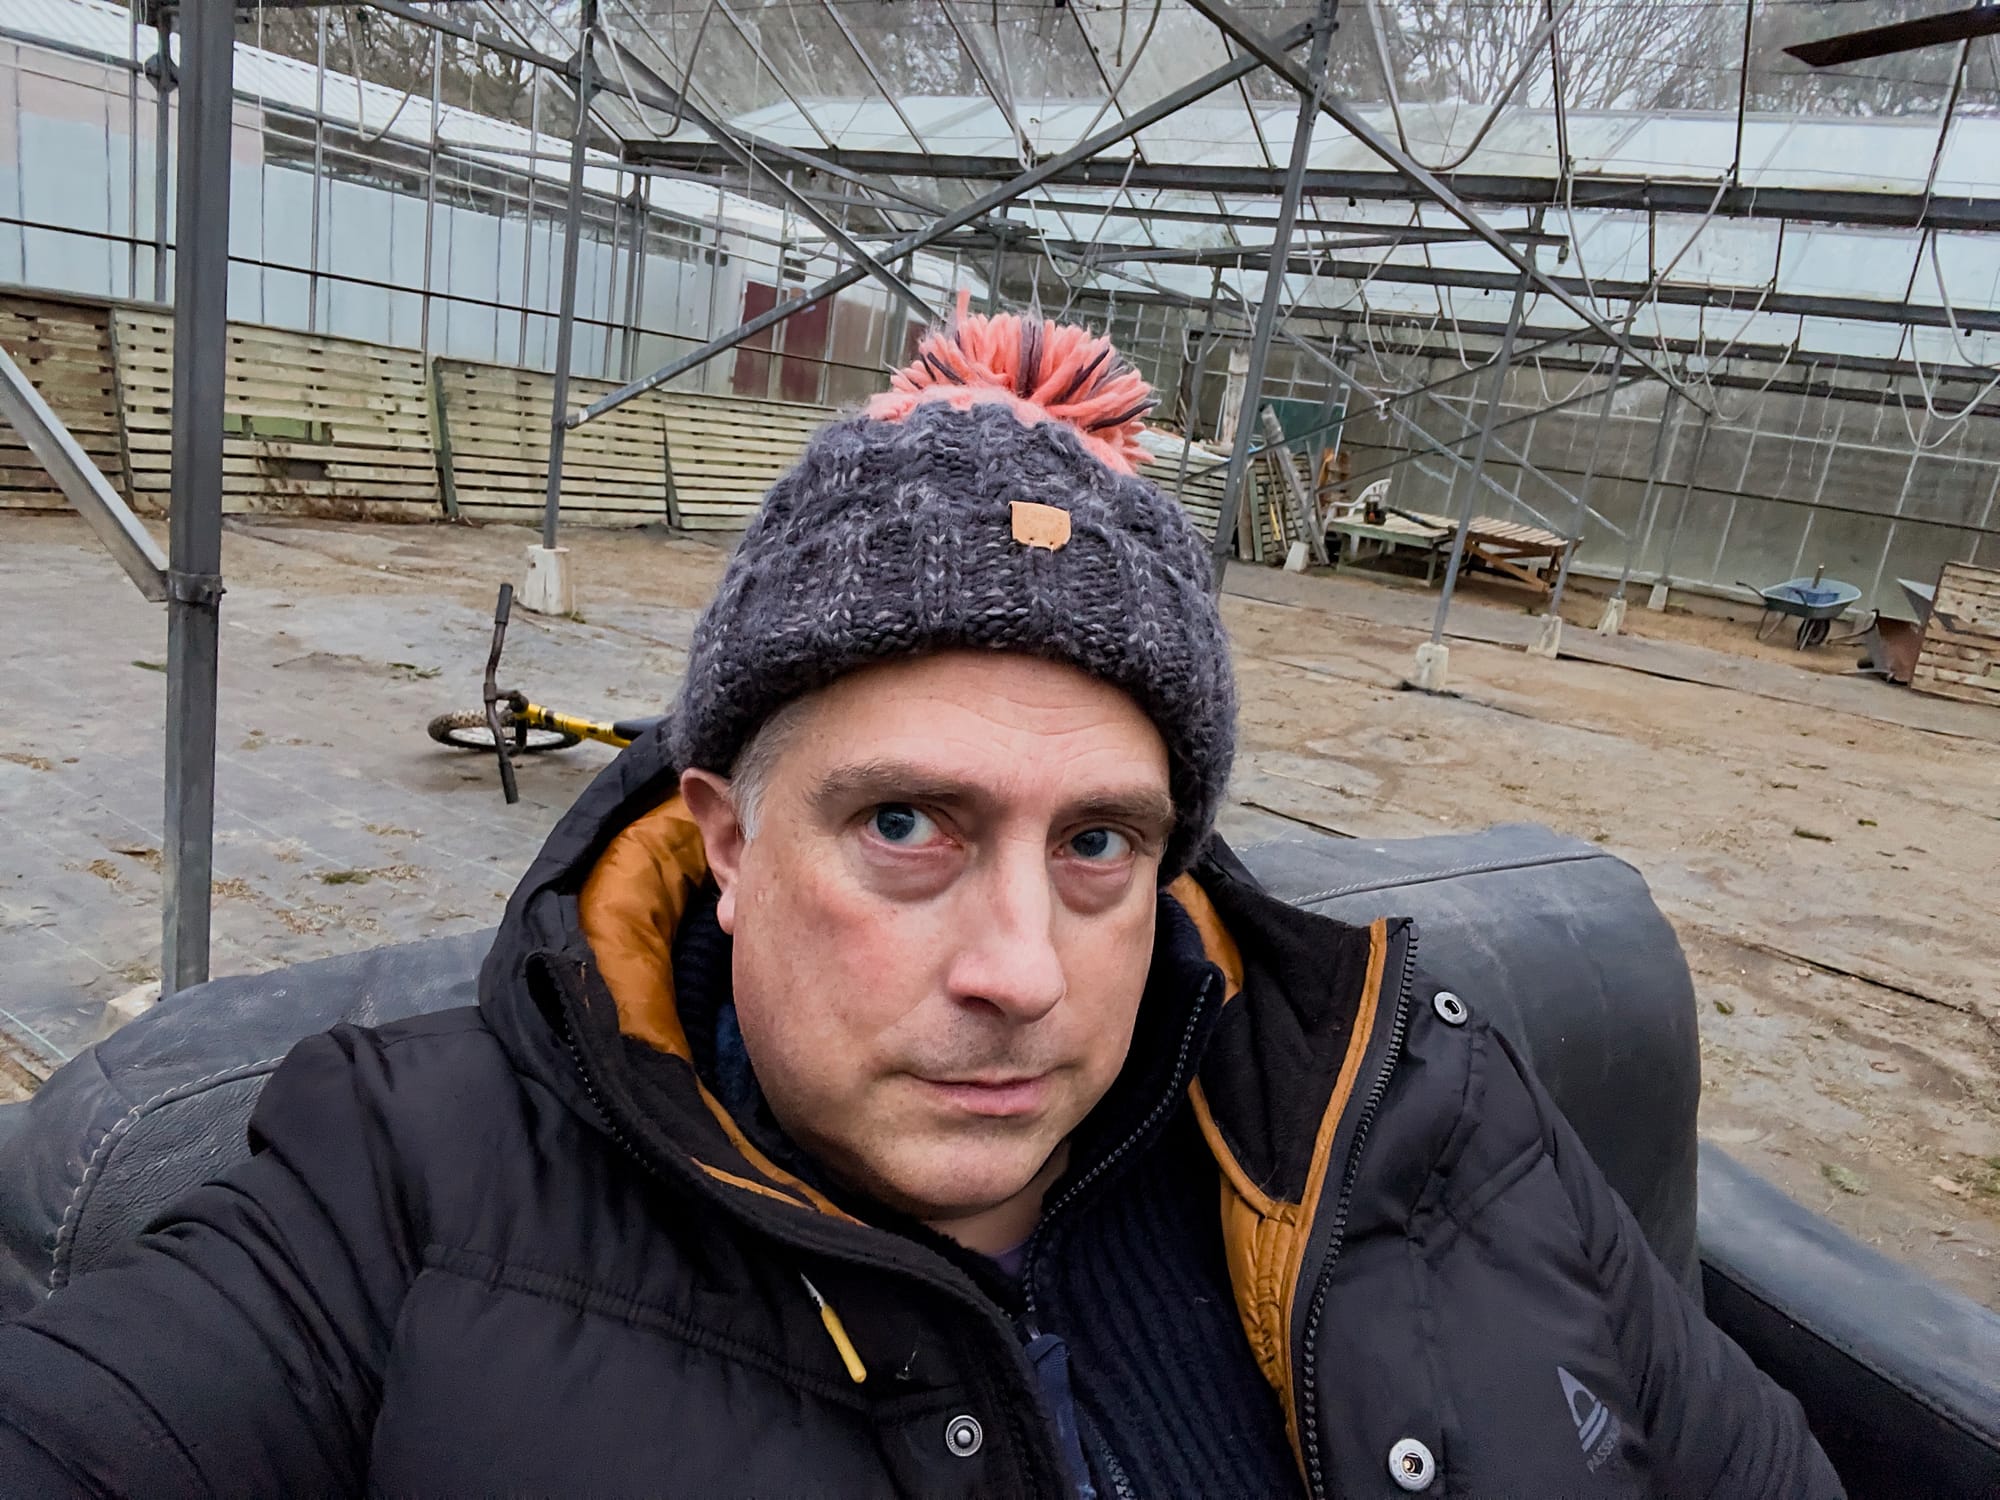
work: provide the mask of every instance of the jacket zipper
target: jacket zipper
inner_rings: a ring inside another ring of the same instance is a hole
[[[564,1002],[560,1015],[559,1036],[587,1096],[611,1140],[650,1175],[657,1175],[638,1147],[625,1132],[602,1096],[583,1058],[577,1042],[569,1009],[575,998],[554,962],[545,959],[541,965],[562,994]]]
[[[1211,972],[1203,981],[1189,1014],[1166,1090],[1138,1126],[1111,1152],[1102,1158],[1046,1209],[1029,1239],[1021,1277],[1023,1311],[1015,1330],[1024,1344],[1039,1336],[1033,1273],[1045,1230],[1078,1196],[1113,1167],[1156,1127],[1162,1115],[1180,1098],[1193,1041],[1219,976]],[[1072,1388],[1071,1399],[1086,1452],[1086,1465],[1093,1459],[1105,1470],[1103,1477],[1119,1500],[1136,1500],[1129,1481],[1106,1440],[1086,1418],[1079,1396]]]
[[[1023,1267],[1022,1288],[1026,1325],[1034,1337],[1037,1306],[1033,1281],[1033,1270],[1046,1229],[1075,1199],[1123,1158],[1154,1129],[1163,1114],[1181,1097],[1189,1053],[1217,979],[1212,972],[1203,982],[1187,1020],[1167,1089],[1139,1125],[1112,1151],[1075,1182],[1044,1212],[1029,1240]]]
[[[1316,1348],[1319,1328],[1333,1270],[1340,1254],[1364,1145],[1401,1053],[1407,1033],[1417,951],[1417,934],[1414,924],[1408,928],[1399,991],[1386,1050],[1371,1089],[1358,1115],[1329,1232],[1329,1248],[1316,1276],[1303,1334],[1302,1371],[1299,1389],[1302,1443],[1307,1461],[1311,1500],[1328,1500],[1316,1412]]]

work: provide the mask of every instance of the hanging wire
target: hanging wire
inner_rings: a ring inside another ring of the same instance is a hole
[[[1164,0],[1155,0],[1151,16],[1137,46],[1115,80],[1110,83],[1106,99],[1076,137],[1080,141],[1088,139],[1095,131],[1100,121],[1118,100],[1119,93],[1130,80],[1154,35],[1164,7]],[[1123,51],[1126,9],[1121,8],[1121,27],[1119,51]]]
[[[687,96],[696,62],[701,50],[707,29],[717,7],[717,0],[706,0],[693,40],[688,52],[677,91],[672,122],[665,134],[671,136],[678,133],[684,121]],[[618,56],[619,48],[613,47],[614,57]]]
[[[379,143],[389,135],[414,96],[415,84],[406,89],[388,121],[379,132],[371,136],[365,134],[366,106],[365,83],[355,38],[356,27],[361,6],[344,6],[343,11],[350,66],[354,77],[356,97],[356,128],[360,148],[365,149]]]

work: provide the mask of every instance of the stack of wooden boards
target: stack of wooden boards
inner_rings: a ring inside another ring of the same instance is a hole
[[[354,519],[428,519],[439,512],[439,488],[423,358],[413,350],[232,322],[228,327],[225,372],[224,509]],[[113,320],[116,368],[129,454],[128,490],[137,509],[163,511],[167,508],[171,474],[173,321],[171,313],[148,307],[118,307]]]
[[[1924,633],[1921,651],[1910,682],[1913,689],[1940,696],[2000,706],[2000,571],[1957,562],[1944,565]]]
[[[424,520],[444,515],[528,523],[544,506],[553,379],[544,372],[441,358],[358,340],[232,322],[225,356],[225,509],[369,520]],[[729,530],[744,527],[773,480],[795,460],[811,432],[838,413],[817,405],[663,390],[641,396],[567,434],[561,508],[569,520],[605,523],[663,521],[690,529]],[[168,506],[171,470],[172,314],[152,306],[0,293],[0,340],[114,486],[142,513],[162,514]],[[0,432],[0,507],[60,508],[64,498],[10,427]],[[1198,526],[1212,535],[1220,504],[1222,465],[1199,454],[1185,476],[1185,501]],[[1145,472],[1171,489],[1179,468],[1177,444],[1153,453]],[[613,388],[608,381],[571,380],[571,406],[586,404]]]
[[[0,296],[0,343],[92,460],[121,489],[125,469],[124,440],[114,366],[108,306],[23,295]],[[13,427],[0,421],[0,509],[62,507],[68,502]]]
[[[772,482],[796,459],[810,433],[837,413],[817,405],[660,390],[642,395],[567,433],[563,466],[563,515],[582,521],[660,520],[689,529],[741,529]],[[447,508],[474,518],[522,521],[539,515],[544,505],[553,381],[547,374],[502,366],[437,360],[436,400],[440,463],[448,479]],[[571,409],[584,406],[615,388],[611,382],[573,378],[568,386]]]

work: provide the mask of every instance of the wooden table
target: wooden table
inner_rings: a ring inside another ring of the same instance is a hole
[[[1554,567],[1573,544],[1553,532],[1520,523],[1482,516],[1473,518],[1467,533],[1465,558],[1545,595],[1553,588]],[[1369,523],[1358,515],[1329,518],[1324,526],[1328,536],[1345,538],[1334,561],[1359,561],[1363,542],[1377,543],[1380,555],[1406,547],[1422,550],[1426,555],[1426,583],[1435,582],[1438,561],[1447,551],[1457,523],[1446,517],[1412,511],[1407,514],[1389,513],[1381,523]]]
[[[1357,513],[1350,517],[1331,517],[1325,523],[1331,561],[1337,567],[1342,561],[1353,562],[1361,560],[1360,546],[1366,541],[1376,543],[1379,550],[1371,555],[1384,555],[1405,547],[1421,550],[1426,556],[1426,583],[1434,582],[1440,552],[1452,535],[1451,524],[1438,518],[1426,517],[1427,524],[1420,524],[1402,515],[1391,513],[1380,523],[1368,523]],[[1336,548],[1331,540],[1337,537],[1345,540]]]

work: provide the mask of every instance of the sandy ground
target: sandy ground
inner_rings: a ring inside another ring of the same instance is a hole
[[[1226,613],[1239,656],[1243,750],[1228,827],[1240,839],[1313,827],[1355,836],[1396,836],[1530,820],[1601,842],[1642,870],[1680,934],[1701,995],[1705,1134],[1864,1241],[2000,1308],[2000,985],[1994,978],[2000,887],[2000,715],[1839,674],[1856,653],[1756,646],[1746,617],[1632,611],[1629,638],[1606,643],[1571,624],[1565,643],[1589,658],[1544,662],[1517,649],[1532,629],[1518,593],[1473,585],[1452,613],[1452,697],[1412,693],[1401,684],[1436,596],[1397,580],[1235,574]],[[489,925],[544,830],[610,753],[592,745],[523,768],[523,803],[503,807],[489,765],[434,749],[421,731],[430,714],[474,703],[495,586],[516,574],[528,533],[511,528],[377,526],[236,520],[228,528],[217,866],[216,971],[249,971],[376,942]],[[157,974],[161,624],[70,517],[7,517],[0,687],[16,707],[0,737],[0,1024],[15,1037],[0,1073],[24,1078],[88,1043],[111,996]],[[503,675],[546,702],[601,717],[655,711],[680,669],[688,631],[724,560],[718,546],[659,532],[571,532],[583,603],[578,620],[517,619]],[[1570,618],[1594,622],[1601,601],[1579,595]]]

